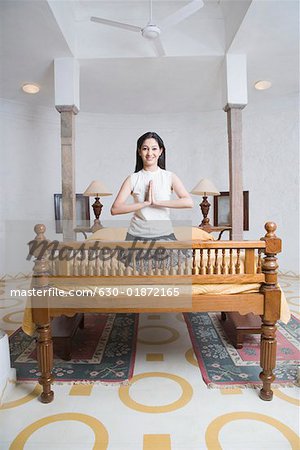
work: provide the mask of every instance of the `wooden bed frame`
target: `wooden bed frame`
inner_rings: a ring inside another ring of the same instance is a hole
[[[43,291],[43,296],[31,296],[32,317],[37,329],[37,352],[38,364],[41,375],[38,382],[42,385],[41,402],[50,403],[55,398],[51,386],[53,379],[53,348],[50,325],[51,318],[63,315],[72,315],[82,312],[116,313],[173,312],[191,312],[236,311],[242,314],[253,313],[262,316],[260,364],[262,368],[260,375],[262,383],[260,398],[264,400],[272,400],[273,394],[271,384],[275,378],[273,371],[276,365],[276,322],[280,316],[281,292],[277,285],[277,261],[276,254],[281,251],[281,241],[275,234],[276,226],[272,221],[265,224],[266,235],[259,241],[194,241],[184,242],[176,241],[163,243],[163,247],[179,253],[182,249],[192,249],[192,256],[189,260],[191,267],[179,265],[166,276],[166,270],[145,272],[142,266],[137,274],[129,275],[113,268],[113,275],[103,274],[97,256],[108,249],[125,248],[132,249],[132,242],[97,242],[97,250],[95,250],[95,241],[71,242],[48,241],[44,235],[46,227],[41,224],[35,226],[36,238],[29,243],[29,256],[35,258],[32,281],[32,288]],[[238,284],[261,283],[260,291],[256,293],[248,293],[225,295],[187,295],[158,297],[154,296],[129,296],[120,291],[115,297],[98,296],[83,302],[81,297],[58,297],[50,287],[50,282],[74,283],[78,288],[89,285],[108,287],[130,286],[134,288],[141,286],[164,286],[172,289],[176,287],[223,283]],[[74,261],[71,275],[65,258],[61,258],[53,269],[54,254],[67,256]],[[87,255],[87,265],[83,271],[82,258],[73,258],[78,253]],[[149,248],[149,244],[135,243],[135,250]],[[96,255],[96,262],[89,268],[90,255]],[[240,258],[244,254],[244,269],[242,274]],[[158,242],[150,248],[162,248],[162,242]],[[229,255],[226,263],[225,255]]]

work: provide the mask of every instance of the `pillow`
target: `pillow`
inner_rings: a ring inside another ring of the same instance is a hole
[[[202,241],[211,240],[215,240],[215,237],[210,233],[209,233],[202,229],[197,227],[193,227],[192,230],[192,239],[195,240],[204,240]]]
[[[214,236],[211,234],[197,227],[174,227],[174,233],[177,239],[181,241],[188,240],[186,241],[193,240],[200,240],[202,241],[215,240]]]
[[[214,240],[213,235],[197,227],[174,227],[174,233],[176,237],[179,241],[187,241],[192,239],[195,240],[207,241],[208,240]],[[87,240],[110,241],[124,241],[127,233],[127,228],[111,228],[103,228],[97,231],[87,238]]]
[[[87,238],[87,240],[109,241],[124,241],[127,233],[127,228],[111,228],[107,227],[109,228],[103,228],[97,231]]]

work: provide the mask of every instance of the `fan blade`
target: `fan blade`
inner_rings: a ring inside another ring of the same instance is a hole
[[[140,27],[132,25],[119,22],[101,18],[96,17],[92,17],[89,19],[93,22],[95,22],[111,26],[118,28],[126,29],[127,30],[137,32],[141,32],[142,29]]]
[[[156,52],[157,56],[161,57],[166,56],[166,54],[161,41],[159,37],[157,37],[157,38],[149,42],[153,43],[152,44],[155,52]]]
[[[196,11],[204,6],[204,4],[203,0],[193,0],[183,7],[178,10],[174,13],[170,15],[160,22],[160,28],[163,30],[169,27],[176,25],[187,18],[188,17],[196,12]]]

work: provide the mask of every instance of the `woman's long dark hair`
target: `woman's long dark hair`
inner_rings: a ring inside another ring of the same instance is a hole
[[[136,161],[135,172],[137,172],[143,169],[143,162],[141,156],[139,155],[139,151],[141,148],[143,144],[146,139],[152,138],[156,140],[160,149],[162,149],[162,153],[158,159],[158,165],[161,169],[165,169],[166,151],[163,140],[161,138],[157,133],[153,132],[148,132],[144,134],[137,140]]]

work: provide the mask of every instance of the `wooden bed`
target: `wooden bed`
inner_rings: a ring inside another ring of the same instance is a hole
[[[71,315],[82,312],[132,312],[136,313],[153,312],[191,312],[236,311],[242,314],[253,313],[262,316],[261,351],[260,364],[262,368],[260,398],[264,400],[271,400],[273,395],[271,384],[275,378],[273,372],[276,362],[276,321],[280,318],[281,302],[281,292],[277,284],[277,261],[276,254],[281,251],[281,241],[275,234],[276,226],[272,221],[265,224],[266,235],[258,241],[179,241],[151,244],[152,251],[163,246],[171,254],[177,254],[177,266],[157,268],[153,267],[146,271],[142,264],[137,268],[133,257],[132,267],[124,267],[117,263],[112,263],[113,259],[104,261],[103,255],[112,251],[117,252],[124,248],[133,255],[136,251],[149,248],[149,243],[137,243],[127,242],[98,242],[95,247],[95,241],[73,242],[48,241],[45,236],[45,226],[41,224],[35,226],[36,238],[29,243],[29,256],[35,258],[32,281],[32,288],[44,292],[41,296],[35,295],[30,298],[32,319],[37,328],[37,353],[39,369],[41,373],[39,382],[42,386],[41,402],[48,403],[53,400],[54,394],[51,388],[52,381],[53,353],[50,324],[51,318],[63,315]],[[254,284],[260,286],[255,293],[215,294],[201,294],[195,293],[200,286],[228,284],[236,286]],[[71,290],[82,289],[87,286],[97,292],[93,297],[71,296]],[[183,249],[190,249],[189,258],[181,259]],[[65,296],[57,295],[57,287],[65,290]],[[115,289],[113,296],[108,288]],[[140,294],[145,292],[148,294],[135,296],[136,292]]]

